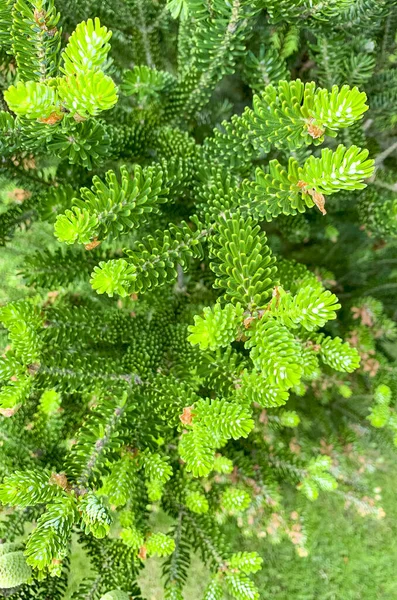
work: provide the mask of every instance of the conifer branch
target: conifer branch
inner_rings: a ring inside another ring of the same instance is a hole
[[[73,530],[89,558],[92,575],[79,585],[73,597],[97,600],[140,598],[139,571],[150,566],[149,556],[162,557],[165,599],[182,600],[192,554],[197,551],[211,574],[202,600],[259,600],[260,593],[251,576],[269,565],[254,551],[233,552],[227,540],[237,523],[250,539],[266,535],[259,548],[266,554],[266,540],[288,538],[304,557],[312,546],[297,509],[303,495],[316,511],[316,498],[330,494],[371,518],[384,516],[375,482],[383,447],[397,446],[397,419],[393,405],[397,369],[393,346],[397,338],[394,302],[397,224],[396,167],[397,43],[393,36],[396,13],[389,0],[231,0],[168,0],[159,4],[150,0],[80,1],[48,0],[0,0],[0,151],[0,243],[5,246],[0,285],[0,501],[6,508],[1,522],[0,589],[19,600],[63,599],[76,565],[68,559]],[[168,535],[157,529],[159,508],[171,522]]]
[[[78,485],[84,487],[90,477],[92,472],[95,468],[96,464],[99,459],[101,454],[106,447],[112,435],[124,413],[126,407],[118,407],[114,409],[113,414],[106,424],[102,437],[97,440],[82,472],[77,481]]]

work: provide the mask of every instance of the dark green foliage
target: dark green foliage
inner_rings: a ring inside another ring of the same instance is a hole
[[[395,302],[397,251],[396,127],[397,73],[396,9],[394,0],[272,1],[131,0],[70,2],[47,0],[0,0],[0,146],[0,239],[12,276],[5,267],[0,310],[0,501],[6,508],[1,523],[0,584],[14,599],[63,599],[69,579],[71,543],[76,537],[90,561],[90,573],[72,595],[77,600],[122,600],[142,598],[137,578],[148,556],[162,559],[166,600],[182,600],[193,551],[199,554],[210,572],[204,600],[257,600],[269,594],[254,583],[263,562],[257,552],[233,548],[222,532],[235,519],[249,537],[266,533],[266,540],[288,537],[303,558],[312,544],[298,509],[304,497],[312,502],[326,493],[357,508],[360,514],[380,518],[384,515],[370,475],[381,462],[381,446],[397,444],[395,409],[397,389]],[[159,531],[150,516],[161,508],[173,522],[168,532]]]

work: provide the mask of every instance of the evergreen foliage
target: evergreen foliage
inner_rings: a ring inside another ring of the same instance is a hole
[[[14,599],[63,599],[70,574],[71,538],[75,533],[94,570],[74,594],[75,600],[122,600],[143,598],[137,580],[148,556],[162,558],[165,599],[182,600],[191,553],[199,553],[212,576],[202,600],[256,600],[267,597],[251,577],[265,566],[256,551],[233,552],[222,530],[233,519],[250,531],[281,529],[303,558],[307,553],[302,516],[295,511],[298,528],[288,521],[286,495],[315,501],[321,494],[332,494],[369,516],[381,518],[384,510],[370,496],[371,480],[359,461],[397,439],[397,366],[395,308],[397,245],[396,205],[397,101],[397,11],[394,0],[232,0],[107,1],[0,0],[0,88],[1,92],[0,243],[5,246],[34,226],[53,232],[51,245],[25,252],[17,270],[26,287],[23,295],[0,305],[0,500],[1,504],[0,589]],[[174,523],[167,532],[158,531],[149,516],[161,507]]]

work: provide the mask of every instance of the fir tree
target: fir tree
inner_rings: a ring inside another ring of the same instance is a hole
[[[69,578],[71,537],[76,533],[95,570],[73,596],[77,600],[122,600],[142,598],[137,579],[148,556],[162,557],[166,599],[182,600],[191,554],[198,551],[212,576],[203,600],[267,598],[250,577],[263,567],[256,552],[233,552],[222,531],[226,521],[236,519],[253,533],[277,531],[289,537],[302,557],[306,552],[302,514],[289,518],[284,497],[288,487],[314,501],[321,494],[335,494],[362,513],[381,519],[384,510],[370,495],[371,481],[362,464],[363,455],[372,467],[374,449],[397,438],[396,398],[397,386],[395,303],[397,248],[397,197],[395,156],[397,151],[397,10],[394,0],[215,0],[210,3],[199,0],[88,0],[0,0],[1,184],[0,242],[11,245],[14,234],[37,223],[54,231],[52,247],[26,252],[18,272],[28,288],[24,298],[0,306],[2,352],[0,359],[0,502],[4,506],[0,539],[0,589],[14,599],[63,599]],[[159,532],[149,519],[153,507],[162,508],[174,521],[168,533]]]

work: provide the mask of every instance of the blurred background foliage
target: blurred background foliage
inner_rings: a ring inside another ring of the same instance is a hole
[[[260,539],[247,538],[231,519],[226,529],[228,538],[236,551],[255,550],[263,557],[265,568],[254,576],[262,598],[268,600],[393,600],[397,598],[397,501],[395,491],[395,483],[397,479],[397,469],[392,449],[386,456],[384,464],[373,478],[376,483],[374,493],[381,496],[385,515],[379,520],[364,518],[353,509],[344,507],[339,498],[333,494],[321,495],[315,505],[301,496],[299,512],[305,516],[305,529],[308,536],[308,556],[300,557],[289,539],[281,538],[278,544],[270,535]],[[147,600],[165,600],[161,581],[161,559],[149,558],[140,579],[141,586]],[[199,600],[208,582],[208,571],[198,557],[193,557],[185,593],[188,600]],[[89,562],[78,545],[73,543],[70,586],[66,598],[70,599],[73,592],[89,573]],[[162,513],[153,513],[152,518],[158,528],[166,531],[169,524],[168,517]]]

